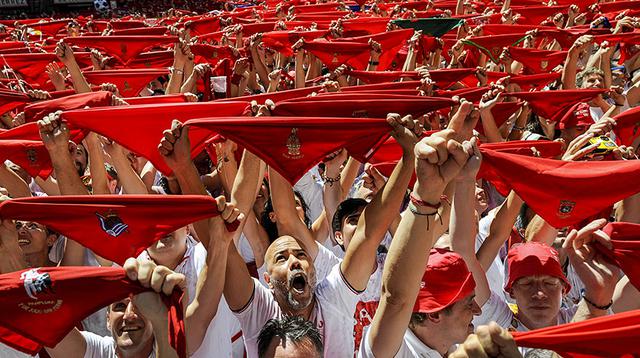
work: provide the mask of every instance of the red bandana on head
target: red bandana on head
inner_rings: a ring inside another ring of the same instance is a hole
[[[10,90],[6,90],[0,89],[0,115],[13,110],[17,108],[21,107],[25,104],[31,102],[31,98],[25,94],[20,92]]]
[[[184,121],[194,118],[210,117],[215,114],[220,116],[241,115],[245,114],[248,109],[248,102],[209,102],[141,105],[133,106],[122,106],[71,111],[63,113],[62,118],[77,128],[83,128],[107,137],[115,141],[137,154],[146,158],[160,171],[168,175],[172,172],[158,152],[157,148],[163,136],[163,130],[170,129],[173,119]],[[209,131],[199,130],[190,130],[189,135],[193,157],[203,150],[205,141],[210,135]]]
[[[373,153],[378,145],[387,138],[391,130],[385,119],[361,118],[328,118],[306,117],[262,117],[249,121],[242,117],[196,119],[188,121],[185,125],[206,129],[220,134],[244,147],[262,159],[293,184],[327,155],[341,148],[346,148],[352,157],[365,162]]]
[[[37,176],[45,179],[50,175],[53,170],[50,160],[50,156],[43,143],[40,137],[39,130],[36,123],[28,123],[9,130],[0,132],[0,161],[9,160],[18,165],[33,177]],[[71,140],[76,143],[80,143],[84,137],[83,131],[76,130],[72,130],[70,134]]]
[[[629,146],[637,139],[640,134],[640,107],[635,107],[615,116],[616,125],[614,131],[619,142],[624,145]]]
[[[586,218],[599,213],[614,203],[640,191],[640,161],[570,162],[503,153],[484,149],[480,176],[495,182],[504,189],[512,189],[539,215],[552,226],[559,228],[575,224]]]
[[[513,59],[523,64],[526,73],[548,73],[557,66],[563,63],[566,58],[567,51],[554,51],[515,47],[509,47],[509,53]]]
[[[541,116],[552,121],[558,121],[575,105],[580,102],[587,102],[593,99],[600,94],[606,92],[606,90],[600,89],[581,89],[577,90],[561,90],[533,92],[514,92],[507,95],[514,96],[522,100],[527,101],[534,111]]]
[[[369,55],[370,47],[367,43],[353,42],[331,42],[324,40],[318,40],[311,42],[306,42],[303,47],[305,49],[320,59],[322,63],[332,70],[343,64],[347,63],[351,59],[359,55],[364,54]]]
[[[329,96],[329,99],[323,99],[328,96],[320,96],[311,97],[307,100],[286,101],[278,103],[272,113],[274,116],[310,116],[335,117],[363,117],[382,118],[386,117],[388,113],[398,113],[402,115],[410,114],[417,117],[432,111],[446,107],[450,107],[454,104],[453,100],[444,98],[430,97],[421,97],[413,96],[402,98],[385,98],[385,96],[381,96],[377,99],[346,99],[346,95],[344,99],[339,99],[343,96]],[[364,95],[354,97],[365,97]]]
[[[99,107],[110,106],[111,104],[113,93],[106,91],[99,91],[97,92],[81,93],[55,99],[34,103],[26,106],[24,111],[25,113],[25,122],[34,122],[40,120],[45,116],[56,111],[60,110],[64,111],[78,109],[83,109],[87,106],[92,107]]]
[[[0,317],[0,341],[17,350],[34,355],[44,347],[54,348],[74,328],[75,324],[101,308],[127,297],[151,290],[136,282],[130,281],[122,268],[90,267],[47,267],[29,269],[0,275],[0,309],[3,313]],[[182,303],[183,293],[179,290],[175,290],[171,297],[162,297],[168,308],[169,342],[181,358],[186,358],[186,344],[183,317]],[[46,324],[34,324],[34,322],[46,322]]]
[[[547,349],[555,351],[565,357],[583,358],[610,357],[636,357],[640,351],[640,347],[637,343],[640,339],[640,310],[636,310],[590,319],[584,321],[553,326],[526,332],[511,332],[518,346]]]
[[[208,196],[189,195],[81,195],[79,196],[55,196],[22,198],[4,201],[0,205],[0,217],[7,219],[35,221],[56,231],[92,250],[98,255],[122,265],[130,257],[135,257],[161,238],[180,228],[197,221],[218,215],[216,200]]]
[[[177,37],[173,36],[85,36],[83,37],[68,37],[63,40],[69,44],[85,48],[97,48],[106,51],[108,54],[117,58],[125,64],[148,48],[156,46],[163,46],[173,44],[177,41]]]
[[[130,97],[137,96],[141,90],[145,88],[151,81],[169,73],[168,69],[122,69],[120,70],[86,71],[83,73],[87,81],[95,85],[99,85],[103,83],[112,83],[116,85],[121,95]]]

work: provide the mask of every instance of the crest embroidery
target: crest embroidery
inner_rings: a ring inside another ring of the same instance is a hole
[[[333,53],[333,56],[332,63],[337,63],[339,62],[338,58],[338,54],[337,53]]]
[[[286,143],[287,153],[283,154],[286,158],[291,159],[299,159],[304,156],[301,152],[301,147],[302,145],[299,138],[297,134],[298,128],[292,128],[290,134],[287,139]]]
[[[26,150],[27,160],[28,158],[29,163],[31,166],[35,166],[37,163],[37,151],[34,149],[31,148]]]
[[[110,236],[117,237],[127,231],[128,225],[122,221],[122,219],[116,214],[112,212],[108,213],[104,216],[96,212],[96,215],[98,219],[101,229]]]
[[[37,296],[42,293],[53,293],[53,283],[49,273],[40,273],[37,268],[23,272],[20,277],[23,283],[27,295],[33,300],[25,302],[18,303],[19,307],[27,312],[34,314],[44,314],[53,312],[59,309],[62,305],[63,301],[60,299],[51,299],[39,300]]]
[[[546,70],[548,66],[549,62],[548,64],[548,61],[541,61],[541,64],[540,62],[541,69]]]

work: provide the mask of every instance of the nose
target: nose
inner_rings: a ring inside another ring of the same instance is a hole
[[[482,309],[481,308],[474,299],[472,303],[472,312],[474,316],[477,316],[481,314],[482,313]]]
[[[290,255],[289,258],[290,263],[289,266],[290,270],[301,269],[302,269],[301,261],[294,255]]]
[[[135,308],[132,301],[131,300],[128,304],[123,317],[124,320],[132,320],[137,318],[138,317],[135,311]]]

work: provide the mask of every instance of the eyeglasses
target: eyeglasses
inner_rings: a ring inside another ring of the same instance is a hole
[[[34,222],[29,222],[17,221],[15,222],[16,230],[19,230],[24,227],[25,229],[30,231],[37,230],[45,230],[38,224]]]

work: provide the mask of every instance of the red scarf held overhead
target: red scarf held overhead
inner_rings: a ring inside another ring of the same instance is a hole
[[[195,20],[192,20],[185,26],[189,31],[191,37],[208,33],[215,32],[220,30],[220,17],[211,17],[209,18],[203,18]]]
[[[171,128],[172,119],[177,119],[183,122],[189,119],[196,118],[211,117],[212,115],[227,116],[233,115],[240,116],[246,113],[249,103],[236,101],[237,102],[216,102],[182,103],[121,106],[63,112],[62,118],[75,127],[92,131],[111,139],[137,154],[146,158],[161,172],[169,176],[172,172],[158,152],[157,148],[163,136],[163,131]],[[205,140],[211,136],[210,131],[196,130],[189,130],[189,135],[193,158],[203,150]]]
[[[196,119],[185,122],[192,128],[201,128],[220,134],[244,147],[262,159],[290,182],[294,184],[309,170],[329,154],[344,147],[357,160],[364,162],[374,153],[377,146],[386,140],[391,130],[385,119],[361,118],[278,117],[263,117],[249,121],[242,117],[229,117],[227,118],[214,118]]]
[[[21,107],[27,103],[31,102],[31,98],[25,94],[20,92],[9,90],[4,90],[0,89],[0,115],[13,110]]]
[[[112,32],[111,36],[127,36],[134,35],[141,36],[139,35],[150,36],[159,36],[163,35],[167,32],[167,28],[163,26],[156,27],[150,27],[136,28],[116,30]]]
[[[355,19],[342,21],[342,25],[343,31],[345,37],[362,36],[368,34],[374,34],[381,33],[386,31],[387,25],[391,18],[387,17],[381,18],[377,17],[373,18],[361,18],[363,17]]]
[[[122,268],[90,267],[47,267],[27,269],[0,275],[0,309],[3,313],[0,317],[0,341],[15,349],[28,354],[35,355],[44,347],[54,348],[74,328],[75,324],[101,308],[132,295],[136,295],[151,290],[136,282],[130,281]],[[186,339],[184,328],[182,304],[183,292],[176,289],[170,297],[161,296],[168,308],[169,342],[181,358],[186,358]],[[34,324],[34,322],[46,322],[46,324]]]
[[[640,224],[629,223],[625,222],[613,222],[604,227],[603,230],[611,239],[611,243],[614,249],[609,249],[601,245],[597,245],[598,250],[602,252],[626,274],[630,281],[636,288],[640,289],[640,271],[637,263],[640,258]]]
[[[45,34],[50,36],[54,36],[68,24],[69,20],[53,20],[55,21],[43,22],[29,25],[28,27],[41,32]]]
[[[498,63],[498,59],[503,50],[504,47],[514,46],[520,42],[521,42],[524,36],[520,34],[500,34],[502,35],[482,36],[475,36],[461,41],[466,45],[475,48],[489,57],[493,62]]]
[[[355,86],[344,87],[340,89],[343,92],[358,92],[372,90],[381,90],[404,89],[414,89],[421,85],[419,80],[414,81],[392,82],[379,83]]]
[[[114,83],[122,96],[129,97],[137,96],[150,82],[169,73],[168,69],[164,68],[158,69],[125,69],[115,70],[93,71],[87,71],[83,72],[86,80],[95,85],[99,85],[103,83]]]
[[[519,140],[517,141],[511,141],[495,143],[484,143],[480,145],[480,148],[484,150],[491,150],[504,153],[515,154],[529,156],[533,156],[533,147],[540,153],[540,158],[555,158],[563,153],[562,143],[561,142],[546,140]]]
[[[413,34],[413,29],[405,29],[401,30],[390,31],[377,34],[348,38],[341,38],[334,40],[337,42],[356,42],[368,44],[369,39],[378,42],[381,46],[382,52],[378,61],[377,70],[386,70],[392,67],[393,62],[399,50],[405,45],[406,41],[410,39]],[[357,69],[364,70],[367,68],[370,57],[370,52],[362,52],[347,61],[348,63]],[[396,64],[396,67],[401,67],[401,64]]]
[[[517,92],[509,93],[506,95],[516,97],[522,100],[527,101],[534,111],[539,115],[552,121],[558,121],[575,105],[580,102],[587,102],[607,91],[602,89],[581,89],[577,90],[560,90],[532,92]]]
[[[558,325],[525,332],[511,332],[518,346],[547,349],[557,352],[564,357],[584,358],[609,357],[636,357],[640,352],[640,345],[637,344],[640,339],[640,310],[630,311],[568,324]]]
[[[97,254],[122,266],[128,257],[136,257],[156,241],[184,226],[203,219],[219,215],[215,199],[208,196],[192,195],[127,195],[123,196],[113,195],[81,195],[79,196],[58,196],[22,198],[5,201],[0,205],[0,217],[18,220],[35,221],[56,231],[92,250]]]
[[[166,50],[164,51],[160,51],[144,52],[140,54],[123,66],[122,64],[116,63],[118,61],[113,61],[116,68],[121,67],[134,69],[135,68],[159,68],[168,67],[172,66],[173,62],[174,55],[172,50]]]
[[[490,110],[496,125],[499,129],[516,111],[518,111],[523,104],[520,102],[502,102],[498,103]],[[481,118],[476,125],[475,130],[484,135],[484,129]]]
[[[55,99],[37,102],[26,106],[24,111],[25,113],[25,122],[34,122],[40,120],[45,116],[56,111],[60,110],[64,111],[78,109],[83,109],[88,106],[91,107],[99,107],[110,106],[111,104],[113,93],[106,91],[98,91],[71,95]]]
[[[287,56],[293,55],[291,48],[299,39],[303,38],[305,41],[310,42],[316,39],[323,37],[327,34],[327,30],[314,30],[310,31],[273,31],[262,34],[262,41],[264,45]]]
[[[347,63],[351,59],[362,54],[369,55],[370,47],[367,43],[353,42],[331,42],[324,40],[316,40],[312,42],[306,42],[303,47],[305,49],[320,59],[322,63],[332,70],[343,64]]]
[[[345,74],[356,78],[368,84],[390,82],[398,80],[402,78],[409,78],[412,80],[417,80],[421,78],[421,77],[417,72],[413,71],[367,71],[351,70],[347,70]]]
[[[539,215],[552,226],[559,228],[573,225],[588,217],[598,214],[611,205],[640,191],[640,161],[571,162],[509,154],[483,149],[483,159],[479,177],[490,180],[503,195],[512,189]]]
[[[567,13],[568,5],[561,5],[557,6],[515,6],[511,8],[515,14],[520,14],[521,16],[518,22],[522,24],[539,25],[549,17],[553,16],[557,13]]]
[[[631,146],[636,139],[640,136],[640,107],[635,107],[615,116],[616,124],[614,131],[619,142],[620,143],[627,146]]]
[[[40,137],[39,130],[36,123],[28,123],[8,130],[0,132],[0,161],[9,160],[18,165],[28,173],[32,177],[40,177],[45,179],[50,175],[53,170],[51,163],[49,154]],[[70,138],[73,142],[80,143],[85,135],[83,131],[76,130],[72,130],[70,134]]]
[[[69,44],[85,48],[93,48],[102,49],[110,55],[115,57],[125,64],[141,53],[146,49],[157,46],[164,46],[173,44],[177,41],[177,37],[173,36],[85,36],[83,37],[70,37],[64,38],[64,41]]]
[[[433,97],[422,97],[412,96],[408,98],[386,98],[383,96],[376,100],[364,99],[359,100],[349,99],[339,100],[340,96],[326,100],[322,100],[325,96],[316,96],[304,101],[279,102],[271,113],[276,116],[310,116],[333,117],[359,117],[386,118],[387,114],[392,113],[398,113],[402,115],[412,114],[415,118],[435,110],[451,106],[455,103],[449,99]]]
[[[236,101],[240,100],[250,102],[255,101],[259,104],[264,104],[267,99],[271,100],[275,103],[296,98],[304,98],[313,93],[314,92],[318,92],[322,90],[322,86],[312,86],[303,88],[280,91],[269,93],[264,93],[256,95],[242,96],[234,98],[229,98],[216,100],[215,102],[229,102]]]
[[[563,63],[566,58],[567,51],[554,51],[515,47],[510,47],[509,52],[512,58],[516,61],[522,63],[525,68],[525,72],[530,73],[547,73],[559,65]]]
[[[191,52],[195,55],[194,62],[199,64],[202,63],[208,63],[212,66],[215,66],[224,59],[228,59],[234,62],[237,58],[231,46],[216,46],[204,44],[194,44],[190,46]]]
[[[183,103],[187,102],[187,97],[183,94],[173,94],[169,95],[163,95],[140,97],[134,97],[122,98],[130,105],[154,104],[171,103]]]

